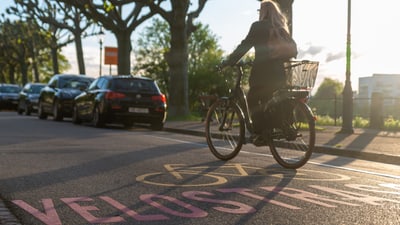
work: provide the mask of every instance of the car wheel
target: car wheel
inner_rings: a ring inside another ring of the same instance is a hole
[[[20,115],[22,115],[23,111],[24,111],[21,106],[21,102],[19,102],[17,108],[17,113]]]
[[[31,110],[29,106],[30,105],[25,104],[25,110],[24,108],[25,115],[29,116],[31,114]]]
[[[62,121],[63,119],[63,117],[61,109],[61,105],[60,105],[58,100],[56,100],[55,102],[54,100],[53,109],[53,120],[56,121]]]
[[[162,130],[164,126],[164,123],[162,122],[152,122],[150,126],[151,126],[151,129],[156,130]]]
[[[92,122],[95,127],[104,127],[105,124],[104,119],[104,115],[102,115],[100,111],[99,106],[96,106],[93,111],[93,117]]]
[[[47,119],[47,115],[44,111],[42,102],[40,101],[38,105],[38,118],[41,119]]]
[[[81,124],[82,121],[81,120],[79,117],[78,112],[77,106],[75,104],[73,107],[72,122],[75,124]]]

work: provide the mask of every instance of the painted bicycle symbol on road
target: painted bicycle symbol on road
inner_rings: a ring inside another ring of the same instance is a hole
[[[219,166],[192,166],[185,164],[165,164],[164,167],[165,171],[144,174],[137,177],[136,180],[143,183],[160,186],[175,187],[188,187],[211,186],[221,185],[227,183],[229,179],[227,178],[244,177],[271,177],[281,179],[303,180],[310,181],[316,180],[321,181],[333,181],[350,180],[351,178],[342,174],[320,171],[304,169],[295,170],[291,170],[280,168],[263,168],[249,165],[242,163],[230,163]]]

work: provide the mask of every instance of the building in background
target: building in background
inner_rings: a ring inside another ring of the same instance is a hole
[[[358,94],[356,99],[357,105],[359,110],[367,110],[370,106],[373,94],[374,93],[380,93],[383,99],[383,110],[384,116],[393,116],[397,118],[400,117],[400,74],[374,74],[369,77],[363,77],[359,78],[359,85]]]
[[[386,99],[393,98],[400,98],[400,74],[374,74],[370,77],[363,77],[359,78],[359,89],[358,98],[371,98],[373,92],[377,92],[382,93]]]

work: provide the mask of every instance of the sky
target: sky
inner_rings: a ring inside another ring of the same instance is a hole
[[[400,6],[400,0],[351,0],[351,47],[352,51],[351,64],[351,81],[353,90],[358,90],[358,78],[371,76],[375,74],[400,74],[400,42],[400,34],[399,30],[400,14],[398,10]],[[320,65],[315,90],[326,77],[345,82],[346,66],[347,14],[349,0],[294,0],[293,7],[293,37],[297,43],[299,54],[297,59],[303,59],[319,61]],[[259,2],[255,0],[209,0],[197,21],[209,25],[210,30],[217,36],[221,48],[228,54],[241,42],[249,30],[251,23],[258,19]],[[100,45],[97,37],[93,37],[84,40],[84,55],[87,75],[95,77],[99,75],[100,51]],[[75,46],[71,44],[62,50],[69,60],[72,67],[69,72],[78,74],[75,52]],[[116,40],[113,34],[107,33],[104,39],[104,46],[116,47]],[[133,34],[131,38],[134,46],[138,35],[145,26],[140,26]],[[2,0],[1,12],[14,1],[12,0]],[[108,73],[109,65],[102,65],[103,73]],[[116,73],[116,68],[112,68],[112,73]]]

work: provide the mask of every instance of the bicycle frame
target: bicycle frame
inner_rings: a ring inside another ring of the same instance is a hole
[[[254,122],[251,118],[251,113],[245,92],[242,87],[242,81],[244,73],[243,66],[249,63],[240,62],[234,66],[238,72],[235,85],[230,91],[230,95],[221,98],[212,105],[209,110],[205,122],[205,131],[207,143],[213,155],[219,159],[226,161],[235,158],[244,144],[251,143],[258,147],[263,146],[269,146],[274,159],[281,165],[286,168],[295,169],[301,167],[309,160],[315,145],[315,118],[309,107],[306,103],[309,96],[309,91],[315,81],[318,66],[318,62],[303,62],[295,66],[291,69],[285,70],[286,74],[286,84],[275,91],[271,99],[262,105],[266,117],[271,118],[265,121],[265,130],[262,134],[254,135]],[[290,61],[289,64],[292,65],[297,61]]]
[[[235,65],[238,71],[238,75],[236,79],[235,86],[232,92],[232,96],[228,99],[234,102],[238,105],[242,112],[241,112],[245,122],[247,130],[251,132],[252,134],[253,128],[253,123],[251,119],[250,112],[247,101],[247,99],[246,95],[244,91],[241,87],[242,78],[244,74],[243,70],[243,66],[247,64],[245,63],[239,63]]]
[[[238,105],[242,112],[242,116],[244,119],[246,125],[246,129],[251,133],[253,132],[253,122],[251,118],[246,95],[244,91],[241,86],[242,84],[242,80],[244,73],[243,66],[252,64],[247,62],[240,62],[234,65],[237,69],[238,75],[236,79],[234,89],[230,91],[233,94],[229,97],[225,97],[224,99],[231,101]],[[273,98],[266,103],[264,109],[266,111],[274,106],[274,104],[284,99],[295,101],[300,101],[306,103],[308,99],[309,92],[306,90],[301,90],[303,89],[298,90],[289,88],[281,88],[274,92]],[[224,131],[223,122],[220,127],[220,131]],[[224,123],[228,118],[224,117],[223,119]]]

